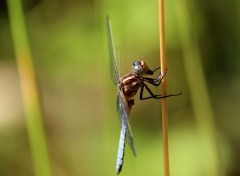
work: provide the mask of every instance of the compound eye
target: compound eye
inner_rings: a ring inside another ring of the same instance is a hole
[[[134,63],[133,61],[133,66],[141,65],[141,61],[135,61]]]
[[[140,74],[143,70],[142,65],[141,67],[141,62],[140,61],[137,61],[133,62],[133,70],[136,74]]]

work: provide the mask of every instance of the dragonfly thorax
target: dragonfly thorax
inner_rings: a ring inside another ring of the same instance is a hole
[[[127,100],[131,100],[136,94],[139,88],[142,87],[143,83],[140,77],[139,78],[136,74],[132,73],[130,73],[124,76],[120,79],[120,89],[123,93],[125,97]]]

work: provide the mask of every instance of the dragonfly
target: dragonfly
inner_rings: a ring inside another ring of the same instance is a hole
[[[116,56],[113,38],[111,23],[109,16],[107,16],[107,27],[108,41],[110,54],[110,71],[111,79],[115,86],[117,86],[117,110],[121,123],[121,127],[119,143],[117,157],[116,165],[116,169],[117,175],[121,172],[123,164],[124,158],[125,145],[125,141],[127,141],[134,156],[136,157],[136,151],[134,143],[132,131],[129,122],[129,118],[130,112],[134,103],[134,97],[140,88],[140,100],[153,99],[159,99],[168,97],[181,95],[183,93],[164,95],[166,96],[158,95],[154,94],[151,90],[146,83],[148,83],[154,86],[159,86],[163,78],[166,74],[167,70],[159,75],[156,79],[145,76],[152,75],[161,68],[159,67],[153,70],[150,69],[146,63],[146,62],[138,60],[133,62],[132,68],[132,72],[129,73],[124,76],[120,77],[119,73],[120,73],[118,64],[117,66]],[[142,95],[145,89],[149,94],[149,96],[145,97]]]

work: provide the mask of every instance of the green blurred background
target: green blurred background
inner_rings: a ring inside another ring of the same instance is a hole
[[[108,48],[106,30],[106,14],[111,17],[114,38],[118,53],[121,57],[121,75],[128,73],[134,60],[145,60],[151,68],[156,68],[159,64],[158,1],[120,1],[98,0],[93,1],[61,0],[24,0],[22,2],[28,37],[38,82],[39,93],[43,112],[43,121],[52,175],[57,176],[106,176],[115,175],[115,165],[120,129],[120,125],[116,111],[116,89],[110,80]],[[168,78],[168,93],[174,93],[183,92],[183,96],[168,98],[169,120],[169,138],[171,175],[180,176],[216,176],[220,175],[233,176],[240,175],[239,165],[240,161],[240,91],[239,71],[240,63],[240,1],[236,0],[227,1],[187,0],[167,0],[165,4],[165,12]],[[30,176],[35,175],[27,131],[18,72],[6,0],[1,0],[0,6],[0,175],[7,176]],[[161,120],[161,105],[159,100],[140,101],[137,95],[130,121],[132,127],[137,153],[137,159],[133,156],[128,146],[126,148],[125,161],[121,175],[135,175],[139,176],[152,175],[163,175]],[[151,88],[156,92],[160,92],[159,88]]]

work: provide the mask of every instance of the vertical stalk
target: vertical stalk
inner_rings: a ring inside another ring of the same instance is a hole
[[[181,43],[183,54],[183,61],[185,68],[188,83],[190,92],[194,115],[196,119],[200,142],[199,146],[202,157],[198,158],[202,163],[202,167],[201,165],[203,175],[216,176],[221,176],[225,175],[224,169],[222,166],[220,155],[220,150],[218,142],[218,135],[216,125],[214,119],[214,115],[207,87],[207,83],[205,78],[204,71],[202,63],[201,58],[200,48],[199,48],[196,34],[194,33],[195,29],[193,29],[194,23],[190,23],[193,21],[190,10],[192,1],[179,1],[177,0],[173,2],[174,6],[174,10],[179,29],[179,35]]]
[[[42,120],[42,116],[40,108],[39,97],[36,83],[35,72],[32,61],[32,59],[28,42],[27,35],[21,1],[8,0],[7,2],[11,28],[14,47],[16,57],[17,61],[17,65],[19,74],[22,93],[24,109],[25,113],[27,130],[30,143],[31,155],[32,155],[35,174],[37,176],[51,176],[50,162],[49,161],[46,142],[44,132]]]
[[[167,100],[168,99],[164,98],[162,100],[162,122],[163,142],[163,154],[164,172],[164,176],[170,176],[169,162],[169,158],[168,139],[168,117]],[[166,55],[165,38],[165,34],[164,15],[164,0],[159,0],[159,18],[160,44],[160,58],[161,72],[162,74],[165,70],[166,72]],[[166,77],[164,77],[161,84],[162,94],[163,96],[167,94],[166,89]]]

